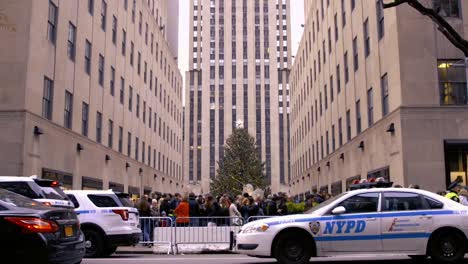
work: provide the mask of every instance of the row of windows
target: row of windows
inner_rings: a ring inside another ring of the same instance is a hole
[[[171,66],[162,50],[159,50],[159,43],[155,40],[154,33],[151,33],[151,39],[150,48],[151,54],[155,53],[155,60],[160,62],[160,69],[170,83],[172,88],[181,100],[182,88],[179,80],[177,80],[177,71],[174,75],[175,66],[171,71]],[[55,45],[57,36],[56,35],[58,19],[58,7],[53,3],[49,1],[49,11],[47,36],[50,42]],[[77,27],[71,22],[69,22],[69,27],[67,45],[67,53],[70,60],[75,61],[76,53],[76,41]],[[85,40],[85,72],[90,75],[91,69],[92,46],[90,40]],[[104,58],[100,54],[99,61],[99,83],[102,87],[104,80]],[[122,35],[121,52],[124,57],[126,55],[127,45],[127,36],[126,31],[122,28]],[[114,45],[116,45],[117,39],[117,18],[113,15],[112,30],[112,41]],[[152,69],[148,69],[148,62],[144,61],[144,69],[143,78],[145,85],[147,81],[148,70],[150,71],[150,88],[152,88]],[[105,32],[105,25],[107,10],[105,2],[103,0],[101,16],[103,16],[101,26]],[[130,66],[134,65],[135,44],[131,41],[130,50]],[[138,51],[137,74],[141,74],[142,57],[141,52]],[[148,23],[146,23],[145,40],[145,45],[148,45]],[[142,12],[140,12],[140,17],[142,20]]]
[[[305,160],[309,162],[303,162],[299,172],[306,170],[319,161],[331,153],[335,151],[337,147],[341,147],[345,143],[344,140],[343,122],[341,116],[338,119],[338,131],[335,130],[335,124],[332,124],[331,129],[331,136],[328,131],[325,131],[325,143],[322,141],[324,140],[323,135],[320,135],[320,145],[318,141],[318,135],[316,142],[312,141],[311,148],[304,152],[298,160]],[[294,149],[304,144],[303,140],[310,137],[309,134],[312,133],[314,125],[314,112],[315,114],[315,122],[318,122],[318,112],[322,113],[322,106],[320,103],[320,110],[317,110],[317,104],[315,104],[315,112],[314,110],[314,106],[311,107],[311,111],[308,111],[298,128],[291,137],[291,147]],[[372,126],[374,122],[374,90],[372,87],[367,90],[367,123],[368,127]],[[381,77],[382,101],[382,111],[384,115],[388,113],[388,81],[387,74]],[[355,137],[362,132],[361,100],[359,98],[355,104]],[[349,108],[346,112],[345,126],[346,132],[346,142],[350,141],[353,138],[352,131],[351,112]],[[295,161],[294,167],[299,161]],[[338,142],[336,142],[336,135],[338,138]]]
[[[154,133],[159,130],[158,135],[178,153],[182,153],[182,140],[169,127],[155,112],[154,115]],[[43,117],[51,120],[53,112],[54,84],[52,80],[47,77],[44,77],[44,89],[42,103],[42,113]],[[73,95],[70,91],[65,91],[64,118],[64,127],[72,130],[73,104]],[[82,135],[88,137],[89,123],[89,104],[85,102],[82,103],[81,131]],[[98,111],[96,114],[96,142],[102,143],[103,121],[102,113]],[[110,149],[114,147],[114,122],[109,118],[108,129],[107,145]],[[118,146],[117,148],[120,153],[123,153],[123,128],[119,126],[118,142]],[[138,150],[138,137],[136,137],[136,149],[134,158],[139,161]],[[129,137],[127,155],[131,158],[131,137]],[[149,108],[148,122],[151,129],[152,119],[151,107]],[[145,163],[145,146],[144,148],[145,143],[143,141],[142,158],[141,162]],[[150,167],[150,145],[148,151],[148,164]],[[143,110],[143,118],[145,118],[146,110]],[[167,173],[169,171],[163,171]],[[165,168],[163,164],[163,169]]]

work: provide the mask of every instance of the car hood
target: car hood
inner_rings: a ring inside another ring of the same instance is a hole
[[[312,217],[313,218],[320,218],[321,216],[317,214],[314,213],[310,214],[299,214],[283,216],[273,217],[254,221],[244,225],[243,227],[248,227],[262,224],[273,225],[291,223],[297,222],[310,221]]]

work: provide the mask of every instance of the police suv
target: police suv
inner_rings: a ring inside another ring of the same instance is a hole
[[[57,181],[45,179],[38,179],[36,175],[28,177],[24,176],[0,176],[0,188],[2,188],[10,191],[27,197],[48,206],[67,208],[73,208],[73,204],[68,198],[65,194],[60,187],[60,183]]]
[[[81,229],[85,236],[86,257],[100,257],[112,255],[118,246],[130,246],[138,243],[141,233],[139,226],[139,217],[138,210],[130,206],[128,201],[123,201],[124,197],[118,195],[111,190],[72,190],[70,191],[64,191],[75,205],[75,211],[78,215],[81,225]]]
[[[435,263],[456,263],[462,260],[467,251],[468,223],[468,208],[456,202],[424,190],[397,188],[370,188],[349,191],[341,194],[313,208],[302,215],[294,215],[270,218],[256,221],[244,225],[235,238],[236,249],[240,253],[252,256],[263,257],[274,257],[281,263],[291,264],[308,263],[311,257],[362,254],[396,254],[408,255],[415,259],[424,259],[429,255]],[[376,182],[375,187],[383,184]]]

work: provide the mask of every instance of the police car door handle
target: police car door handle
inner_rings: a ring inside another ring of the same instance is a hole
[[[433,218],[431,217],[433,216],[424,215],[426,216],[421,216],[420,219],[428,220]]]
[[[368,221],[374,221],[378,219],[374,217],[370,218],[365,219]]]

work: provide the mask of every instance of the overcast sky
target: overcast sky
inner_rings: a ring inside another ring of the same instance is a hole
[[[189,20],[190,0],[179,0],[179,55],[178,53],[179,68],[181,71],[183,78],[185,78],[185,73],[188,69],[189,35]],[[291,8],[291,35],[292,55],[295,56],[302,34],[303,30],[300,24],[304,24],[304,19],[303,0],[290,0]],[[185,86],[185,80],[184,83]]]

